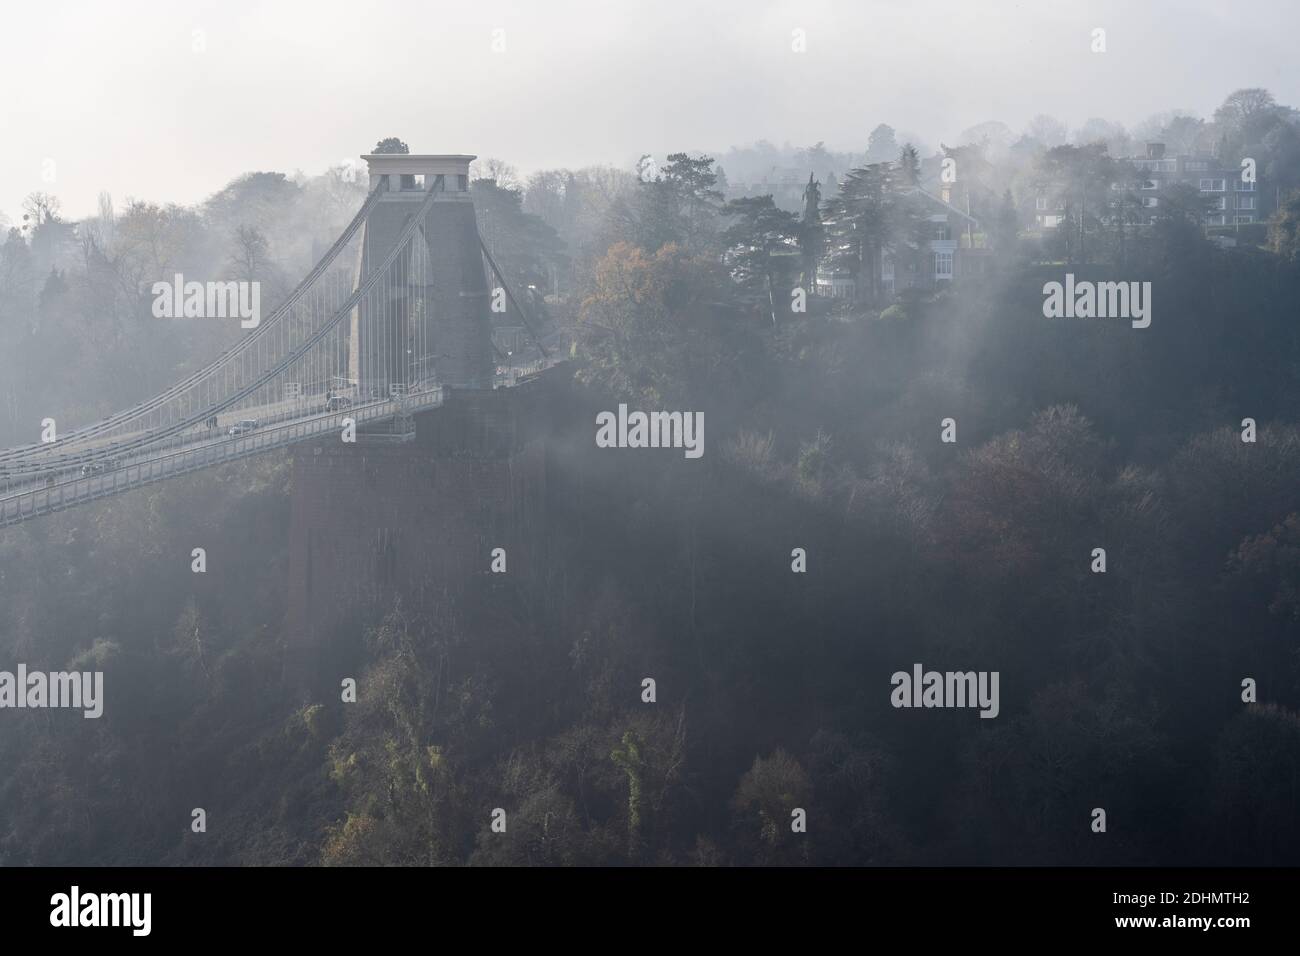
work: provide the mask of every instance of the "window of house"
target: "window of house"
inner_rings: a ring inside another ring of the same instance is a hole
[[[951,240],[951,229],[949,223],[937,223],[933,225],[931,239],[944,241]]]
[[[1225,190],[1225,180],[1220,178],[1202,178],[1199,182],[1199,189],[1203,192],[1221,192]]]
[[[1236,223],[1240,224],[1247,223],[1252,223],[1256,220],[1253,215],[1248,214],[1246,215],[1240,215],[1236,216]]]
[[[934,272],[936,279],[950,279],[953,274],[953,252],[935,252]]]
[[[1036,200],[1036,211],[1046,211],[1048,208],[1048,198],[1039,196]]]
[[[1234,191],[1243,192],[1254,192],[1256,184],[1253,182],[1243,182],[1239,180],[1234,183]]]
[[[1237,207],[1240,210],[1253,210],[1256,208],[1254,196],[1242,196],[1238,198]]]
[[[1223,214],[1218,214],[1216,215],[1211,215],[1207,217],[1207,223],[1210,225],[1226,225],[1226,216]]]
[[[1226,207],[1226,197],[1219,196],[1212,199],[1211,202],[1210,209],[1215,210],[1224,210]]]
[[[1158,197],[1149,196],[1142,198],[1142,203],[1145,208],[1153,208],[1158,206]]]
[[[1160,183],[1155,180],[1149,179],[1144,181],[1141,187],[1142,190],[1154,190],[1159,189]]]

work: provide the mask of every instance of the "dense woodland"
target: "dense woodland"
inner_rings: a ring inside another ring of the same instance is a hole
[[[721,158],[678,152],[655,168],[547,170],[522,180],[506,162],[482,162],[473,188],[484,232],[513,281],[546,291],[553,339],[572,342],[571,388],[583,404],[702,410],[708,424],[704,459],[594,452],[589,421],[573,422],[567,468],[584,489],[581,505],[550,517],[562,593],[504,588],[451,614],[401,603],[366,609],[336,667],[359,678],[358,702],[343,704],[336,684],[303,689],[286,676],[284,624],[291,470],[282,454],[204,472],[0,532],[0,667],[103,669],[108,703],[97,721],[73,711],[5,711],[0,725],[0,864],[763,864],[1300,864],[1300,195],[1300,122],[1261,91],[1239,91],[1208,121],[1176,113],[1151,119],[1152,133],[1234,153],[1257,144],[1262,178],[1282,198],[1271,223],[1230,249],[1207,238],[1194,195],[1140,227],[1083,202],[1059,234],[1035,236],[1024,218],[1021,190],[1046,170],[1092,187],[1118,152],[1116,123],[1067,134],[1045,116],[1018,139],[982,132],[960,147],[987,159],[987,208],[977,211],[996,247],[995,268],[979,282],[770,316],[771,270],[774,243],[800,250],[786,270],[834,253],[833,222],[903,256],[915,241],[903,183],[924,181],[931,159],[873,134],[863,151],[804,166],[825,183],[816,217],[756,196],[726,199],[718,175],[759,147]],[[98,217],[64,223],[55,197],[36,195],[0,250],[0,442],[26,442],[44,414],[79,425],[160,390],[233,341],[233,327],[153,320],[143,282],[175,272],[258,279],[283,296],[361,201],[365,187],[334,170],[321,176],[245,175],[197,208],[105,199]],[[1153,281],[1153,325],[1044,320],[1041,277],[1063,265]],[[929,667],[1001,672],[1001,714],[891,709],[889,675],[918,661]],[[192,575],[189,549],[201,538],[219,574]],[[808,809],[808,833],[791,833],[790,808]],[[808,550],[808,573],[790,573],[793,547]],[[489,831],[493,807],[508,810],[508,833]],[[191,807],[206,808],[208,832],[190,832]],[[1093,547],[1108,551],[1107,573],[1089,571]],[[657,703],[641,702],[642,677],[657,679]],[[940,420],[956,419],[957,443],[940,442]],[[1090,831],[1092,808],[1107,809],[1107,833]],[[1258,441],[1240,440],[1244,417],[1258,420]],[[1245,677],[1258,681],[1258,702],[1242,703]]]

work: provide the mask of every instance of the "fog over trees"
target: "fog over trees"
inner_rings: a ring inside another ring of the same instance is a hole
[[[1045,111],[1019,130],[993,119],[959,131],[911,130],[907,115],[864,118],[848,148],[760,141],[709,154],[692,143],[632,165],[527,170],[507,157],[480,157],[470,186],[482,236],[512,287],[530,294],[578,416],[562,430],[553,481],[582,491],[547,517],[554,562],[544,594],[506,581],[450,614],[434,600],[362,603],[316,662],[318,671],[357,678],[356,703],[342,702],[337,679],[304,687],[287,672],[284,622],[292,477],[288,452],[272,452],[0,531],[0,652],[32,667],[105,671],[105,716],[6,710],[0,723],[0,864],[546,865],[551,864],[1300,864],[1300,111],[1255,88],[1229,92],[1209,117],[1170,108],[1131,128],[1098,115],[1075,127]],[[366,174],[342,164],[316,175],[249,170],[197,205],[104,194],[93,217],[66,217],[56,191],[34,193],[0,225],[0,448],[35,442],[42,418],[86,425],[162,391],[238,341],[239,324],[155,319],[150,284],[175,274],[260,282],[267,312],[285,297],[366,200]],[[707,450],[701,460],[597,451],[590,412],[619,405],[704,413]],[[889,676],[917,662],[938,670],[1000,672],[1000,714],[893,708]],[[1068,273],[1082,280],[1151,283],[1152,322],[1044,318],[1043,285]],[[195,540],[222,561],[223,575],[190,573]],[[1106,807],[1112,840],[1093,840],[1088,814]],[[509,810],[510,832],[498,840],[486,823],[493,807]],[[187,824],[197,805],[222,824],[198,835]],[[424,147],[396,127],[384,152]],[[807,833],[791,830],[791,808],[807,810]]]

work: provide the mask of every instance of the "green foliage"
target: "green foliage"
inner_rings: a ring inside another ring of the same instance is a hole
[[[409,154],[410,151],[408,145],[397,137],[388,137],[380,140],[372,150],[372,154]]]
[[[756,757],[751,768],[742,776],[732,799],[732,806],[737,816],[736,825],[742,829],[741,842],[753,854],[756,862],[766,864],[789,864],[806,860],[806,840],[792,830],[792,811],[798,808],[808,811],[812,790],[812,783],[798,760],[779,747],[768,757]]]
[[[622,204],[620,214],[630,221],[635,240],[646,252],[654,253],[669,243],[682,244],[692,255],[713,252],[716,246],[723,196],[717,188],[718,177],[713,158],[703,155],[693,157],[686,153],[669,154],[665,165],[651,177],[648,167],[644,167],[631,209]]]
[[[621,746],[611,751],[610,758],[627,776],[628,792],[627,812],[628,816],[628,848],[629,856],[635,857],[639,850],[641,839],[642,778],[643,767],[640,752],[640,743],[633,731],[629,731],[622,737]]]
[[[717,316],[716,304],[725,280],[715,260],[692,256],[682,247],[668,244],[652,256],[629,244],[617,244],[597,266],[580,311],[581,348],[587,360],[580,378],[616,395],[637,398],[652,407],[677,406],[701,399],[721,383],[731,383],[736,398],[745,399],[759,385],[746,372],[753,333]]]
[[[798,255],[802,231],[796,215],[775,206],[769,195],[734,200],[725,206],[722,214],[732,222],[723,233],[722,240],[726,251],[724,262],[729,266],[732,279],[737,283],[750,302],[762,304],[765,312],[773,308],[772,301],[780,301],[782,311],[788,313],[789,291],[795,281],[800,261]]]
[[[1107,145],[1102,141],[1083,145],[1060,145],[1049,150],[1038,159],[1035,179],[1042,186],[1059,190],[1059,196],[1065,202],[1064,221],[1058,228],[1057,233],[1063,241],[1063,258],[1069,263],[1083,263],[1095,260],[1096,256],[1087,237],[1097,231],[1101,216],[1108,213],[1111,199],[1111,184],[1120,179],[1118,164],[1108,153]]]
[[[894,128],[882,123],[876,126],[871,132],[868,138],[867,149],[867,163],[877,163],[891,161],[897,158],[899,154],[899,147],[896,141]]]
[[[932,211],[926,200],[916,194],[915,181],[916,169],[910,165],[912,155],[904,154],[899,162],[875,163],[849,171],[835,196],[827,202],[825,216],[827,262],[832,268],[846,271],[857,279],[859,296],[869,303],[878,302],[883,295],[880,280],[883,260],[887,254],[904,268],[928,254],[927,217]]]
[[[477,179],[471,186],[480,233],[516,297],[524,295],[529,286],[536,286],[542,290],[548,290],[553,271],[566,268],[567,260],[563,244],[555,230],[541,218],[523,211],[521,190],[504,188],[491,179]]]
[[[829,468],[830,461],[831,441],[830,436],[819,430],[812,440],[801,445],[798,457],[797,470],[800,479],[811,485],[818,485],[825,476]]]

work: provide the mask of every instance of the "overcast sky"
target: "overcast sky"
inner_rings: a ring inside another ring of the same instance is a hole
[[[1000,119],[1018,131],[1038,112],[1053,114],[1073,129],[1092,115],[1132,124],[1157,111],[1179,107],[1207,116],[1233,88],[1265,85],[1283,103],[1300,104],[1295,51],[1300,5],[1290,0],[1153,0],[1004,2],[1000,0],[802,0],[796,3],[749,0],[539,0],[532,2],[393,0],[389,2],[136,0],[76,3],[59,0],[7,0],[0,8],[0,49],[6,69],[0,99],[0,211],[17,221],[23,196],[42,189],[61,197],[66,217],[90,214],[99,192],[165,202],[196,203],[240,173],[255,170],[315,173],[366,151],[382,136],[399,135],[417,152],[464,152],[503,158],[524,170],[605,162],[628,166],[642,152],[723,150],[760,139],[863,151],[869,131],[880,121],[914,132],[933,145],[984,119]],[[1107,53],[1091,53],[1091,30],[1105,28]],[[792,51],[793,30],[806,32],[806,53]],[[493,52],[493,30],[504,30],[504,52]]]

